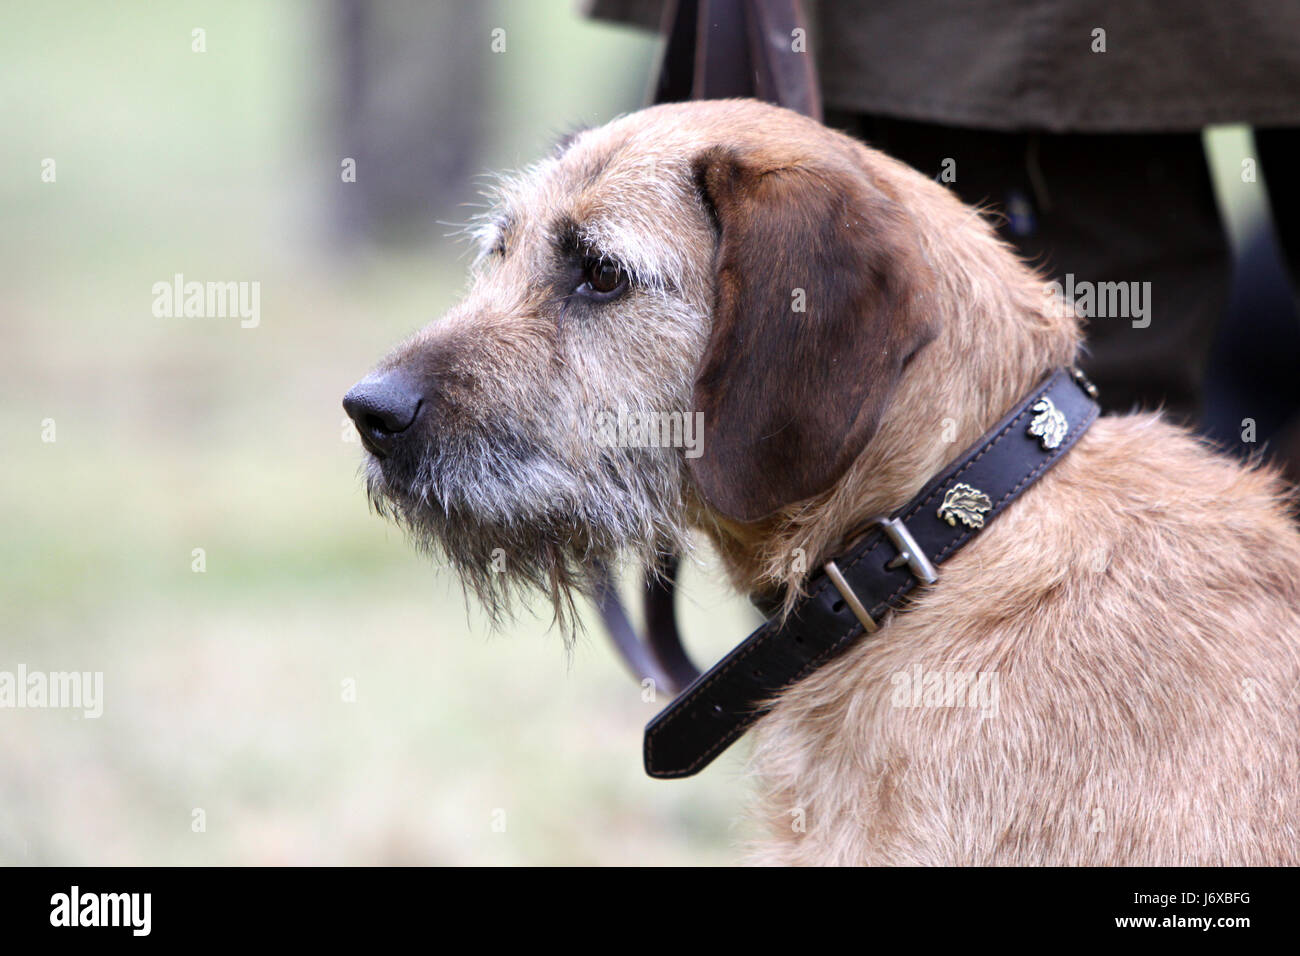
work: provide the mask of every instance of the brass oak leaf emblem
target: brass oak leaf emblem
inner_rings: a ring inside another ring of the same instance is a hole
[[[1049,398],[1043,396],[1030,409],[1036,413],[1028,428],[1028,435],[1039,438],[1044,450],[1054,450],[1060,445],[1068,430],[1068,423],[1063,413],[1058,410]]]
[[[992,502],[986,494],[965,483],[958,483],[945,494],[944,500],[937,513],[939,518],[946,521],[950,526],[955,526],[958,519],[969,528],[977,529],[984,527],[984,514],[992,509]]]

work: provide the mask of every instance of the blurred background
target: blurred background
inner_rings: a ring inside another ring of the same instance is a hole
[[[0,426],[5,467],[0,472],[0,671],[103,671],[103,717],[56,709],[0,710],[0,864],[671,864],[731,862],[747,838],[743,742],[697,779],[652,782],[641,772],[641,727],[665,701],[647,702],[610,651],[589,608],[588,633],[567,653],[543,609],[494,636],[448,574],[412,554],[399,533],[368,513],[358,469],[362,451],[339,404],[344,391],[397,342],[444,311],[462,290],[469,248],[451,235],[479,208],[485,173],[531,163],[570,130],[641,106],[658,51],[653,36],[582,19],[573,0],[492,0],[478,3],[257,0],[117,4],[8,2],[0,12],[0,271]],[[1206,137],[1242,277],[1211,376],[1207,429],[1227,443],[1281,376],[1294,387],[1295,317],[1260,196],[1237,175],[1252,146],[1245,128],[1217,128]],[[745,601],[726,595],[706,553],[678,593],[685,632],[700,663],[714,660],[756,623]],[[260,283],[260,319],[157,317],[153,286],[184,280]],[[1234,345],[1262,333],[1289,344],[1266,355]]]
[[[641,728],[657,709],[613,657],[595,620],[570,655],[543,611],[494,636],[446,573],[414,555],[396,531],[369,514],[357,470],[362,452],[339,404],[345,389],[402,338],[441,314],[462,291],[468,247],[447,235],[476,210],[484,173],[530,163],[573,126],[602,122],[641,104],[656,48],[648,35],[582,20],[570,0],[473,3],[213,2],[112,4],[87,2],[7,3],[0,14],[0,180],[2,511],[0,538],[0,671],[103,671],[104,713],[98,720],[67,710],[0,710],[0,864],[725,863],[744,839],[742,747],[692,781],[652,782],[641,771]],[[260,324],[243,329],[238,318],[156,318],[152,287],[180,273],[189,280],[260,282]],[[707,570],[691,569],[682,595],[687,633],[702,659],[718,655],[754,624],[745,602],[725,596]],[[344,160],[355,159],[356,182],[344,182]]]

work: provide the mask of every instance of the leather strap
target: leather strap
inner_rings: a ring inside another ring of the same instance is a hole
[[[1049,376],[976,443],[894,515],[873,521],[869,530],[836,559],[809,580],[806,593],[783,623],[771,619],[685,690],[647,725],[644,742],[644,767],[652,778],[677,778],[693,775],[712,761],[772,706],[773,698],[856,643],[866,631],[859,617],[864,611],[873,627],[890,609],[897,609],[917,584],[991,522],[1069,449],[1099,414],[1095,388],[1075,369],[1062,369]]]
[[[701,675],[683,646],[674,615],[674,590],[679,561],[675,555],[664,555],[656,573],[646,573],[642,596],[645,618],[645,637],[637,631],[620,601],[614,577],[604,568],[595,597],[597,609],[614,647],[635,679],[639,681],[652,680],[656,688],[674,696]]]
[[[653,103],[736,97],[752,97],[790,108],[821,121],[823,113],[819,82],[807,36],[808,23],[800,0],[666,0],[661,31],[667,38],[651,98]],[[802,30],[803,43],[796,44],[794,31]]]
[[[665,0],[662,30],[666,41],[652,97],[653,103],[751,96],[799,111],[820,121],[823,117],[820,90],[807,37],[807,22],[800,0]],[[638,633],[623,606],[615,582],[606,570],[596,592],[596,605],[610,639],[626,666],[638,680],[650,679],[665,692],[675,695],[700,675],[684,649],[674,617],[676,556],[667,556],[659,574],[647,575],[643,596],[645,634]],[[803,30],[803,45],[796,49],[795,30]]]

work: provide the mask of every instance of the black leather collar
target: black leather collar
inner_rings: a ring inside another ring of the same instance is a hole
[[[1096,389],[1075,369],[1062,369],[1049,376],[996,425],[897,513],[871,521],[864,534],[808,581],[806,593],[783,623],[771,619],[689,686],[645,728],[644,761],[647,774],[658,779],[692,776],[712,761],[771,707],[773,697],[853,645],[920,583],[934,584],[941,564],[998,515],[1066,452],[1097,417]]]

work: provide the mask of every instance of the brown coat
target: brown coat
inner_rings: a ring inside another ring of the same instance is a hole
[[[1219,0],[1130,0],[1124,3],[1072,0],[827,0],[809,5],[824,99],[829,108],[963,127],[1064,132],[1189,132],[1211,124],[1242,123],[1258,126],[1300,125],[1300,5],[1279,0],[1246,0],[1228,5]],[[663,0],[585,0],[591,15],[652,27],[659,23]],[[1098,29],[1104,30],[1104,53],[1099,48]]]

